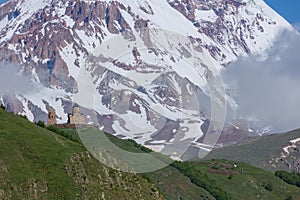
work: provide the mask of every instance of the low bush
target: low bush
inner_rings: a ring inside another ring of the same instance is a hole
[[[281,170],[275,172],[275,176],[279,177],[281,179],[287,183],[293,185],[298,186],[296,187],[300,187],[300,174],[295,172],[290,173],[290,172],[285,171]]]
[[[45,128],[46,127],[44,121],[41,121],[41,120],[37,122],[36,125],[41,126],[39,127]]]

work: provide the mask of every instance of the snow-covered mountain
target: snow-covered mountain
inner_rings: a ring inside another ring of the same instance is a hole
[[[283,29],[293,29],[288,23],[261,0],[119,0],[115,1],[101,0],[11,0],[0,6],[0,59],[5,62],[20,64],[23,68],[23,74],[30,77],[36,85],[29,92],[4,95],[0,99],[12,111],[27,115],[30,120],[46,120],[50,105],[56,109],[59,123],[67,122],[67,114],[71,112],[72,101],[82,106],[89,122],[98,121],[101,129],[124,138],[131,138],[142,144],[176,158],[180,158],[191,144],[205,151],[209,150],[216,141],[215,137],[205,138],[207,132],[219,133],[224,118],[220,103],[225,100],[218,72],[242,55],[257,54],[264,56],[264,51],[271,47],[276,38]],[[214,97],[211,102],[209,96]]]

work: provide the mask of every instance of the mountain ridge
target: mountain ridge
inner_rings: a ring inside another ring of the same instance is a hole
[[[144,1],[140,0],[130,1],[126,0],[114,1],[76,1],[72,0],[56,1],[16,1],[12,0],[0,6],[0,56],[1,60],[22,65],[24,73],[33,79],[38,86],[27,93],[1,97],[2,101],[12,112],[26,114],[31,121],[46,120],[49,107],[55,107],[59,123],[65,123],[73,102],[77,103],[89,110],[88,115],[98,120],[99,127],[110,133],[126,138],[133,138],[138,142],[158,151],[180,158],[185,149],[174,151],[174,146],[184,143],[197,144],[201,137],[206,135],[202,126],[208,120],[215,132],[221,124],[212,124],[223,119],[214,120],[209,112],[211,108],[201,102],[209,102],[209,96],[214,95],[222,102],[226,96],[221,94],[222,84],[211,91],[209,87],[218,82],[218,71],[232,62],[239,56],[261,53],[270,46],[282,29],[291,29],[290,25],[272,10],[262,1],[235,1],[231,0],[215,1],[186,0],[182,1]],[[92,102],[85,99],[87,95],[94,96],[96,101]],[[91,88],[91,93],[86,93],[85,87]],[[214,142],[208,146],[202,149],[212,148]],[[80,97],[74,102],[75,95]],[[94,117],[92,110],[97,112]],[[139,124],[132,123],[139,120]]]
[[[259,137],[250,138],[243,141],[237,144],[230,146],[222,148],[216,149],[209,153],[206,158],[207,159],[219,158],[230,159],[241,161],[260,167],[272,172],[280,169],[288,171],[300,172],[299,163],[299,143],[300,133],[299,129],[285,133],[275,134]]]

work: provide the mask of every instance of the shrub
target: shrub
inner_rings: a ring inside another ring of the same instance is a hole
[[[231,173],[228,177],[228,179],[232,179],[233,177],[233,175]]]
[[[37,125],[43,128],[45,128],[46,127],[44,121],[39,120],[36,124]]]
[[[273,189],[273,187],[271,183],[267,183],[264,188],[269,191],[272,191]]]
[[[48,126],[47,128],[48,130],[53,132],[66,138],[74,142],[81,143],[81,141],[79,137],[76,133],[77,132],[71,133],[66,132],[61,129],[57,128],[53,126]]]
[[[232,198],[230,194],[220,188],[221,187],[216,186],[216,181],[212,179],[210,179],[206,173],[198,170],[195,166],[188,164],[190,163],[185,163],[178,161],[174,161],[171,165],[184,174],[188,177],[190,178],[191,182],[198,186],[203,188],[206,190],[213,196],[218,200],[231,200]]]
[[[6,108],[2,103],[0,106],[0,109],[5,110],[6,110]]]
[[[285,200],[293,200],[292,196],[290,195],[286,197]]]
[[[24,119],[28,120],[27,116],[25,115],[23,115],[19,114],[18,116]]]
[[[281,179],[287,183],[292,185],[296,185],[296,186],[300,187],[300,177],[299,173],[294,173],[296,172],[290,173],[286,171],[280,170],[275,172],[275,176],[279,177]]]
[[[58,133],[58,129],[55,127],[51,125],[52,126],[48,126],[47,129],[53,132]]]

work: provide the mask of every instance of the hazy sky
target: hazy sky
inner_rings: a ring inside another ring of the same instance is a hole
[[[300,23],[300,11],[299,13],[300,5],[300,0],[264,0],[264,1],[281,15],[288,21],[292,24],[295,24]]]

